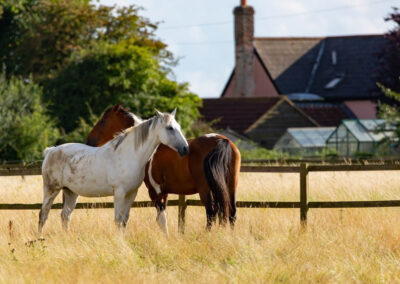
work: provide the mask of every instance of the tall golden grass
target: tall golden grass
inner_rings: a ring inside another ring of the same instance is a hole
[[[243,282],[264,283],[273,282],[296,283],[303,282],[340,283],[400,282],[400,208],[337,209],[310,209],[307,231],[303,231],[300,226],[298,209],[238,209],[236,227],[234,231],[216,226],[211,232],[205,232],[205,210],[201,207],[188,207],[185,235],[177,233],[177,207],[169,207],[167,211],[170,233],[169,238],[165,237],[155,222],[156,213],[154,208],[133,208],[126,232],[120,232],[114,226],[112,209],[88,210],[75,210],[72,219],[70,232],[66,234],[61,227],[60,210],[52,210],[44,229],[44,242],[37,239],[37,227],[38,211],[0,211],[0,283],[40,283],[57,282],[61,283],[174,282],[195,283],[226,282]],[[400,174],[396,172],[363,172],[339,173],[310,173],[310,200],[372,200],[400,198]],[[295,201],[299,199],[299,174],[272,174],[248,173],[241,174],[237,197],[241,200]],[[0,177],[0,203],[32,203],[41,202],[42,194],[41,176],[28,177]],[[141,187],[137,200],[148,200],[146,189]],[[79,201],[92,201],[100,199],[79,198]],[[55,202],[61,202],[60,196]]]

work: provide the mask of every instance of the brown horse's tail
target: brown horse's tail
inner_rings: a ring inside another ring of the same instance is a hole
[[[217,145],[215,147],[206,157],[204,161],[204,170],[208,184],[211,190],[211,194],[213,199],[213,203],[214,209],[219,215],[221,221],[226,222],[229,215],[229,210],[231,205],[230,201],[228,185],[227,181],[229,177],[229,174],[232,157],[232,150],[229,141],[222,138],[217,141]]]

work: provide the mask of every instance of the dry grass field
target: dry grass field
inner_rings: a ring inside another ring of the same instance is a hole
[[[37,227],[38,211],[0,211],[0,283],[86,283],[90,282],[107,283],[129,282],[133,283],[154,282],[213,283],[217,282],[286,283],[314,282],[325,283],[391,283],[400,282],[400,208],[336,209],[310,209],[307,231],[303,231],[299,225],[299,209],[239,209],[236,230],[214,228],[211,232],[205,232],[205,213],[203,207],[189,207],[186,213],[186,234],[180,235],[177,231],[177,207],[167,208],[170,235],[167,239],[155,223],[156,212],[154,208],[133,208],[127,229],[124,233],[117,230],[113,224],[113,209],[87,210],[76,210],[73,214],[70,233],[65,234],[61,227],[60,210],[52,210],[44,230],[44,241],[37,241]],[[400,198],[400,172],[345,172],[341,173],[310,173],[309,200],[372,200]],[[299,174],[272,174],[249,173],[241,174],[237,200],[295,201],[299,199]],[[41,176],[19,177],[0,177],[0,203],[31,203],[42,202]],[[137,200],[148,200],[146,189],[142,186]],[[80,198],[79,201],[94,201],[94,199]],[[62,201],[60,196],[55,202]]]

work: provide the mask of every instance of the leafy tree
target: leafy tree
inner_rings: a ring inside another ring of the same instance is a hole
[[[383,127],[382,131],[387,130],[393,131],[393,137],[388,137],[382,140],[380,147],[382,153],[392,152],[399,149],[400,129],[400,77],[400,10],[397,8],[393,8],[392,12],[385,18],[385,21],[394,22],[394,27],[386,33],[387,43],[382,51],[380,55],[382,61],[380,67],[377,79],[378,86],[383,94],[379,108],[379,113],[380,117],[386,119],[386,123]]]
[[[64,135],[60,141],[81,139],[91,122],[89,107],[93,112],[93,116],[97,117],[108,107],[116,103],[120,103],[142,117],[154,116],[154,108],[170,112],[174,107],[178,107],[178,118],[184,130],[191,131],[190,126],[199,114],[197,108],[201,104],[201,100],[189,91],[187,84],[179,84],[169,78],[170,68],[175,62],[171,54],[166,50],[166,45],[155,37],[154,32],[158,26],[139,15],[140,8],[133,6],[118,8],[91,4],[90,0],[0,0],[3,12],[0,16],[0,28],[2,32],[0,39],[0,63],[5,63],[8,74],[31,78],[43,87],[44,101],[48,107],[48,112],[56,121],[59,128]]]
[[[88,121],[87,121],[81,117],[79,119],[77,128],[67,134],[63,133],[60,137],[58,141],[59,144],[70,142],[85,143],[88,135],[93,128],[93,127],[100,119],[101,115],[99,116],[94,115],[90,110],[90,115]]]
[[[397,102],[397,104],[382,104],[379,106],[380,112],[380,117],[386,119],[386,123],[381,127],[383,127],[382,131],[387,130],[393,131],[393,137],[388,137],[382,140],[380,144],[382,152],[388,152],[392,148],[396,150],[400,149],[400,110],[398,105],[400,104],[400,93],[395,92],[390,89],[385,87],[380,84],[378,85],[387,98],[393,101]]]
[[[138,15],[139,7],[133,6],[118,8],[92,4],[87,0],[0,0],[4,11],[0,23],[0,29],[2,36],[0,40],[0,63],[6,63],[9,74],[16,74],[26,76],[32,74],[35,80],[45,79],[51,70],[58,70],[66,63],[74,52],[89,48],[100,42],[113,43],[128,39],[133,41],[135,45],[148,47],[154,55],[165,62],[172,63],[172,56],[166,49],[166,45],[154,37],[154,31],[157,26],[146,19]]]
[[[21,29],[22,25],[20,25],[19,20],[26,6],[30,5],[29,1],[23,0],[0,0],[0,62],[0,66],[12,66],[13,64],[11,57],[15,52],[15,48],[21,37]]]
[[[396,92],[400,92],[400,82],[399,78],[400,74],[400,12],[398,8],[393,8],[393,11],[385,18],[385,22],[386,21],[394,23],[394,27],[385,34],[385,38],[387,39],[387,43],[384,47],[380,55],[381,61],[378,72],[376,81],[388,88]],[[387,102],[387,97],[382,99]]]
[[[95,115],[100,115],[107,107],[117,103],[122,104],[136,114],[146,118],[154,115],[154,107],[165,111],[169,111],[176,107],[180,108],[177,114],[183,128],[188,129],[191,124],[199,115],[197,108],[201,101],[197,96],[189,92],[186,84],[179,84],[167,78],[168,73],[164,70],[148,48],[135,45],[129,40],[114,44],[105,44],[99,45],[92,49],[83,51],[75,56],[71,62],[58,72],[54,73],[51,79],[47,80],[44,86],[45,99],[49,104],[49,108],[51,115],[58,118],[59,124],[68,133],[77,127],[79,116],[88,121],[90,115],[88,105]]]
[[[0,160],[26,160],[41,159],[43,149],[49,145],[54,144],[59,134],[55,125],[45,113],[45,109],[41,102],[41,89],[38,85],[15,78],[6,79],[5,73],[0,74]]]

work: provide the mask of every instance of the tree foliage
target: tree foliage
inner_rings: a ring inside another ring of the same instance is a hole
[[[47,107],[47,112],[55,121],[63,136],[59,141],[82,141],[86,131],[91,127],[93,118],[98,118],[106,108],[116,103],[120,103],[138,115],[146,118],[154,115],[154,108],[164,111],[171,111],[174,107],[178,107],[177,117],[184,130],[190,133],[190,126],[199,114],[197,108],[201,103],[200,99],[188,90],[187,84],[180,84],[170,79],[170,69],[176,62],[164,43],[156,38],[154,33],[158,25],[139,15],[140,9],[134,5],[120,8],[96,5],[87,0],[0,0],[0,63],[5,65],[8,75],[29,78],[43,88],[43,99]]]
[[[386,128],[390,128],[390,131],[393,131],[393,136],[385,139],[382,142],[383,146],[383,150],[388,151],[390,146],[398,149],[400,148],[400,111],[399,107],[400,103],[400,93],[394,91],[379,84],[378,84],[382,91],[388,99],[395,101],[398,104],[381,104],[379,108],[380,110],[380,117],[386,119],[386,124],[383,126]]]
[[[92,4],[87,0],[21,0],[17,1],[3,0],[4,15],[0,21],[2,28],[2,34],[0,54],[3,59],[2,63],[6,63],[8,73],[26,76],[32,74],[35,80],[48,76],[51,70],[58,70],[66,64],[73,53],[96,45],[100,42],[114,43],[128,39],[133,41],[135,45],[148,47],[156,57],[165,61],[172,61],[172,56],[166,49],[166,45],[155,38],[154,33],[156,26],[146,19],[138,15],[139,7],[133,6],[118,8]]]
[[[41,89],[38,85],[31,83],[12,77],[8,81],[4,72],[0,76],[0,154],[1,160],[30,160],[42,158],[42,152],[46,146],[51,145],[55,142],[58,137],[59,133],[53,122],[45,113],[45,109],[41,101]]]
[[[187,85],[177,83],[168,79],[160,64],[147,48],[134,45],[129,40],[115,44],[106,44],[100,45],[93,49],[82,52],[44,84],[45,98],[49,105],[50,114],[58,118],[59,124],[68,132],[77,127],[79,116],[88,121],[89,115],[89,106],[95,115],[101,114],[107,107],[120,102],[136,114],[146,118],[154,115],[154,108],[167,111],[179,106],[178,117],[183,127],[187,128],[198,115],[197,107],[200,103],[200,99],[188,91]]]
[[[387,39],[387,43],[384,47],[380,55],[381,59],[381,66],[378,68],[380,69],[377,78],[377,82],[390,89],[396,92],[400,92],[400,82],[399,78],[400,74],[400,12],[398,8],[393,8],[393,10],[385,19],[385,21],[392,22],[395,26],[385,34],[385,38]]]
[[[393,8],[392,12],[384,20],[394,23],[394,27],[388,31],[385,35],[388,41],[381,54],[382,63],[380,69],[377,80],[378,82],[378,86],[384,95],[379,106],[379,113],[380,117],[386,119],[385,128],[390,128],[390,131],[393,131],[393,137],[386,138],[381,142],[383,151],[393,152],[394,148],[397,151],[400,145],[400,94],[400,12],[398,8]]]

